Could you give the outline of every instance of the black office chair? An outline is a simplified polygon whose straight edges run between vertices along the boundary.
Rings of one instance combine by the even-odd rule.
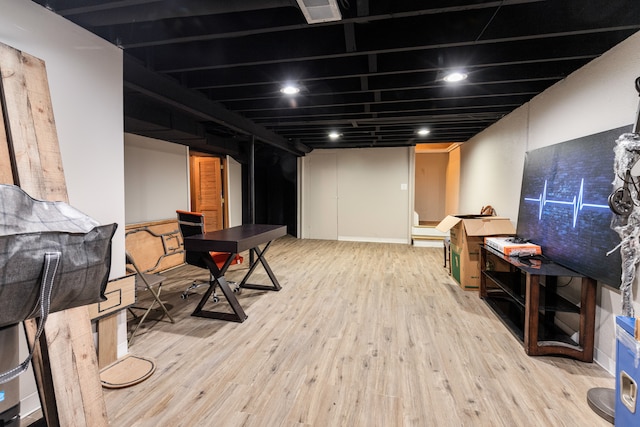
[[[204,233],[204,216],[202,213],[179,210],[176,210],[180,232],[183,238]],[[203,262],[200,254],[185,251],[185,263],[207,269],[207,267]],[[222,269],[231,254],[227,252],[208,252],[218,268]],[[189,296],[191,291],[203,285],[209,285],[210,282],[199,282],[195,281],[182,293],[181,297],[185,299]],[[229,265],[238,264],[243,263],[243,257],[237,254]],[[240,291],[239,285],[234,282],[227,282],[231,285],[236,285],[233,290],[235,293]],[[212,300],[217,303],[219,299],[214,289]]]

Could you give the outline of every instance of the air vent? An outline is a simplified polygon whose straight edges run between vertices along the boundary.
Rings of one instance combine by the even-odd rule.
[[[341,20],[341,14],[338,6],[335,0],[296,0],[308,23],[311,24],[324,22],[337,21]]]

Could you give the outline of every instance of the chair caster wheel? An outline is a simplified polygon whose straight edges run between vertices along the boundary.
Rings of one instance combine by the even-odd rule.
[[[181,295],[181,299],[187,299],[188,297],[188,295],[184,293],[182,294]]]
[[[213,297],[212,299],[214,303],[215,303],[219,302],[219,298],[217,297]]]

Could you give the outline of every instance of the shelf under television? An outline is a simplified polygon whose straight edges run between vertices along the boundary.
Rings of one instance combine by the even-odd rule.
[[[534,265],[523,264],[516,258],[506,256],[490,248],[481,245],[480,256],[481,274],[480,295],[506,326],[523,344],[525,351],[528,355],[560,355],[592,363],[595,325],[595,303],[596,281],[551,262]],[[557,294],[557,278],[562,276],[578,277],[581,281],[581,299],[579,304],[575,304]],[[580,317],[577,342],[555,324],[555,315],[559,312],[574,313]]]
[[[497,287],[494,289],[499,289],[510,297],[524,308],[526,303],[525,299],[526,275],[517,272],[482,271]],[[579,313],[580,309],[577,305],[556,293],[551,293],[541,292],[539,306],[539,310],[544,311]],[[487,286],[487,292],[494,290]]]
[[[503,293],[499,296],[499,292],[491,292],[490,295],[484,298],[491,309],[497,314],[500,319],[514,335],[518,339],[523,343],[524,339],[525,317],[524,306],[515,302]],[[584,349],[565,332],[553,323],[549,323],[545,321],[544,316],[540,314],[538,326],[538,335],[537,339],[538,345],[543,346],[548,345],[552,346],[557,345],[566,346],[581,351]]]

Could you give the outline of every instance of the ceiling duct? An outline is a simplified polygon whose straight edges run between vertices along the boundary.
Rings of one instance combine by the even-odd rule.
[[[335,0],[296,0],[309,25],[310,24],[342,20],[339,8]]]

